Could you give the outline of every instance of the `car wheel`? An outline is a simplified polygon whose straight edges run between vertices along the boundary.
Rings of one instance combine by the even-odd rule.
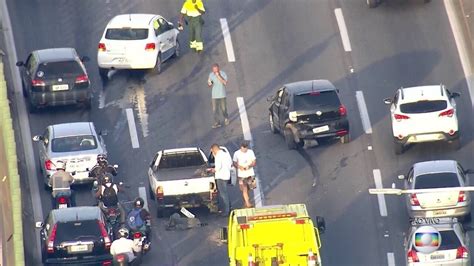
[[[370,8],[374,8],[378,6],[379,2],[379,0],[367,0],[367,4],[369,7]]]
[[[278,132],[274,124],[274,122],[272,114],[270,112],[269,116],[270,128],[271,132],[275,134],[276,133]]]
[[[161,54],[159,53],[156,60],[155,66],[153,70],[156,74],[160,74],[162,70],[162,65]]]
[[[155,199],[155,196],[153,191],[150,185],[149,184],[149,189],[150,199],[153,200]]]
[[[30,101],[32,100],[28,100],[28,109],[29,113],[36,113],[37,111],[37,107]]]
[[[180,55],[180,44],[178,40],[176,40],[175,50],[174,57],[178,58]]]
[[[394,141],[394,148],[395,154],[399,155],[403,153],[404,151],[404,144],[400,143],[396,141]]]
[[[105,68],[100,68],[99,66],[99,73],[100,77],[104,80],[107,80],[108,78],[108,74],[109,70]]]
[[[157,207],[157,218],[163,218],[165,217],[166,209],[165,207],[159,207],[161,206]]]
[[[348,134],[343,136],[340,138],[340,142],[343,144],[346,144],[350,142],[350,135],[348,132]]]
[[[287,146],[290,150],[298,148],[297,147],[297,143],[295,141],[293,133],[290,129],[285,129],[284,131],[284,135],[285,141],[287,145]]]
[[[453,149],[458,150],[461,148],[461,140],[459,137],[451,141],[451,146],[452,144]]]

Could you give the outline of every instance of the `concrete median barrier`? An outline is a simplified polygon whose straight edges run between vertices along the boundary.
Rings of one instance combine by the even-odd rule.
[[[0,59],[0,193],[1,197],[0,216],[1,220],[0,231],[1,248],[0,263],[1,266],[21,266],[25,265],[24,260],[23,235],[22,218],[22,208],[20,184],[16,147],[12,120],[9,103],[7,96],[7,85],[4,75],[4,66]]]

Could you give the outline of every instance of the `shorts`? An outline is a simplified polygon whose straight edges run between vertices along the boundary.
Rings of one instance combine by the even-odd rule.
[[[251,176],[252,177],[241,178],[243,177],[238,177],[239,186],[241,186],[246,185],[248,189],[255,189],[257,185],[255,177]]]

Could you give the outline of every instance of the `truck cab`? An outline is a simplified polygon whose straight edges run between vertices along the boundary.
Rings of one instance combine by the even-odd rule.
[[[228,242],[228,247],[229,261],[231,266],[241,266],[290,265],[322,265],[320,255],[321,241],[319,235],[325,230],[325,223],[323,217],[316,217],[318,227],[314,227],[313,221],[308,214],[305,204],[291,204],[289,205],[282,205],[266,206],[258,208],[237,209],[232,211],[229,217],[228,227],[223,229],[220,237]]]

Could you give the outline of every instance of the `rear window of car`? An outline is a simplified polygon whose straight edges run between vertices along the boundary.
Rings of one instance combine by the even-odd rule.
[[[79,151],[92,150],[97,148],[97,142],[95,136],[91,135],[82,135],[80,136],[73,136],[58,138],[52,140],[51,148],[53,152],[68,152]]]
[[[179,168],[184,167],[198,167],[206,164],[204,159],[200,152],[184,152],[180,153],[165,154],[161,157],[158,168],[161,169]]]
[[[446,230],[448,231],[439,231],[441,236],[441,244],[438,250],[445,250],[456,249],[461,246],[461,243],[458,237],[455,232],[456,231],[450,230]]]
[[[294,98],[294,110],[311,110],[317,107],[322,108],[320,107],[324,107],[333,108],[331,107],[337,108],[341,105],[337,94],[335,91],[325,91],[321,92],[316,92],[296,95]]]
[[[36,73],[39,78],[53,78],[65,76],[82,75],[84,72],[82,68],[77,61],[63,61],[61,62],[45,62],[40,64]]]
[[[105,38],[111,40],[143,40],[148,38],[148,29],[126,28],[114,29],[116,28],[110,28],[112,29],[107,29],[106,33]]]
[[[99,239],[101,236],[101,231],[97,220],[86,220],[82,221],[64,222],[57,223],[56,235],[55,239],[56,243],[77,241],[82,240]]]
[[[415,182],[415,189],[441,188],[448,187],[459,187],[460,185],[458,177],[456,173],[453,173],[447,172],[445,173],[435,173],[420,175],[416,177]]]
[[[444,100],[437,100],[433,101],[421,101],[401,104],[400,107],[401,112],[410,114],[426,113],[439,111],[443,110],[447,108],[447,102]]]

